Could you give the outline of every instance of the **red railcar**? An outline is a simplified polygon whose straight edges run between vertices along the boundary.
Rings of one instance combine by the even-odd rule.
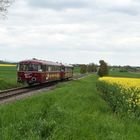
[[[30,59],[32,60],[26,60],[19,62],[18,67],[18,73],[17,71],[18,78],[17,82],[23,83],[25,82],[29,84],[39,83],[43,83],[51,81],[61,80],[71,78],[73,75],[73,66],[69,65],[64,65],[60,63],[57,63],[49,61],[40,60],[34,59]]]

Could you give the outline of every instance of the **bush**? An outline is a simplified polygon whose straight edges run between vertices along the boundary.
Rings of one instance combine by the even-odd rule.
[[[82,74],[87,73],[87,66],[86,65],[82,65],[80,69],[80,73]]]

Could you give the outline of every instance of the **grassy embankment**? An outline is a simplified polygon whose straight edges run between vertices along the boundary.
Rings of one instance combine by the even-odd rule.
[[[43,93],[30,98],[25,100],[18,101],[12,104],[0,106],[0,140],[22,140],[24,139],[29,140],[41,140],[45,139],[52,140],[133,140],[139,140],[140,134],[140,123],[136,120],[129,120],[127,117],[123,119],[113,114],[110,108],[104,100],[100,96],[96,89],[96,84],[97,76],[93,75],[80,80],[73,81],[65,83],[60,83],[55,90],[51,91],[47,94]]]

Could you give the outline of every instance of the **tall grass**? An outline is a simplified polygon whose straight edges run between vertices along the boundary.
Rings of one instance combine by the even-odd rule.
[[[46,140],[44,139],[51,140],[133,140],[139,140],[140,134],[140,122],[137,120],[129,120],[127,117],[122,119],[122,118],[112,113],[111,109],[108,105],[100,96],[96,89],[96,83],[97,77],[94,75],[83,79],[66,83],[60,83],[55,90],[51,91],[46,94],[45,92],[25,100],[18,101],[12,104],[4,105],[0,105],[0,139],[3,140]]]

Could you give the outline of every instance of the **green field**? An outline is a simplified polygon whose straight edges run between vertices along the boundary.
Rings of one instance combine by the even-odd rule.
[[[78,66],[76,67],[74,67],[74,73],[80,73],[80,67]]]
[[[47,94],[43,93],[29,98],[30,99],[21,100],[11,104],[5,105],[0,105],[0,139],[3,140],[57,140],[133,140],[139,140],[140,134],[140,121],[133,119],[128,119],[127,116],[122,118],[118,115],[114,114],[108,104],[103,100],[99,94],[96,89],[96,81],[98,77],[95,75],[91,75],[86,78],[79,80],[59,84],[56,89],[49,92]]]
[[[136,73],[132,72],[134,73],[130,72],[119,72],[118,70],[114,70],[109,72],[109,76],[118,77],[125,77],[136,78],[140,78],[140,73]]]
[[[16,81],[17,81],[16,71],[16,67],[14,66],[12,67],[0,67],[0,90],[7,89],[7,88],[11,88],[19,86],[19,83],[18,85]]]

